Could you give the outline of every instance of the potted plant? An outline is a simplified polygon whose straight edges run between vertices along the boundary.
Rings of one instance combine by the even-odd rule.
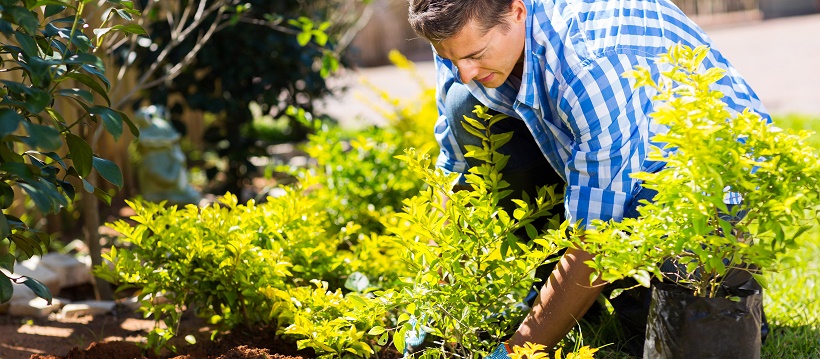
[[[754,358],[760,356],[761,297],[759,284],[766,285],[758,268],[773,270],[781,256],[797,246],[796,238],[817,221],[820,165],[818,151],[803,143],[811,134],[806,131],[795,133],[782,131],[751,110],[733,114],[722,101],[723,95],[710,86],[723,77],[723,69],[703,69],[702,62],[709,50],[705,47],[691,48],[677,44],[659,58],[658,65],[669,67],[656,83],[649,69],[637,68],[625,75],[636,79],[636,86],[648,86],[657,91],[653,120],[668,127],[668,133],[654,136],[653,141],[665,145],[654,149],[648,160],[665,162],[665,167],[657,173],[636,173],[645,189],[657,191],[653,202],[642,203],[638,218],[614,222],[593,221],[591,230],[576,228],[569,235],[555,231],[553,235],[594,255],[588,263],[597,273],[592,276],[609,282],[624,278],[634,278],[639,284],[648,287],[654,282],[644,355],[651,358],[732,357]]]

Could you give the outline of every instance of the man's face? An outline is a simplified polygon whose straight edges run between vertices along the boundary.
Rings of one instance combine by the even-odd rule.
[[[525,25],[526,9],[521,1],[513,1],[512,10],[506,20],[510,26],[507,30],[502,26],[497,26],[484,33],[476,21],[472,20],[454,36],[433,45],[438,55],[452,61],[458,68],[462,83],[467,83],[474,80],[488,88],[495,88],[502,85],[521,61],[525,43],[526,29]]]

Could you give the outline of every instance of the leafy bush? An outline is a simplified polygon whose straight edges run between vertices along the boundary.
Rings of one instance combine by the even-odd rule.
[[[597,256],[590,264],[606,282],[630,276],[647,287],[651,277],[663,279],[660,264],[667,261],[681,266],[681,278],[669,278],[690,289],[697,295],[713,297],[725,294],[718,290],[730,269],[748,270],[749,266],[772,269],[777,259],[786,251],[796,247],[795,239],[816,221],[820,202],[820,153],[804,142],[810,135],[808,131],[790,132],[782,131],[751,111],[732,115],[721,100],[722,94],[710,89],[710,85],[723,76],[723,71],[715,68],[701,71],[701,61],[709,50],[705,47],[691,48],[676,45],[658,61],[671,67],[656,84],[646,69],[638,69],[628,74],[637,79],[637,85],[650,86],[658,90],[657,100],[662,103],[651,117],[671,129],[667,134],[657,135],[654,140],[665,144],[666,156],[656,148],[648,159],[666,162],[666,168],[656,173],[639,173],[634,176],[644,181],[644,187],[658,191],[654,201],[640,208],[641,217],[617,223],[599,221],[593,224],[596,228],[573,238],[574,245]],[[729,207],[723,202],[729,191],[742,197],[742,203]],[[791,226],[798,229],[795,235],[786,235]],[[753,273],[760,282],[763,276]],[[744,217],[736,221],[730,217]]]
[[[386,127],[374,127],[350,134],[338,128],[327,128],[309,137],[306,152],[318,162],[312,171],[322,185],[311,194],[325,203],[334,228],[340,228],[353,221],[367,233],[383,234],[384,228],[381,222],[389,219],[389,215],[402,207],[402,201],[416,192],[423,184],[421,173],[412,171],[402,162],[395,159],[407,148],[415,148],[425,153],[437,153],[436,143],[430,134],[437,116],[434,89],[423,82],[416,71],[413,63],[394,50],[389,57],[397,67],[411,73],[417,80],[423,91],[417,98],[404,101],[390,97],[386,92],[373,88],[390,107],[386,109],[376,106],[389,122]],[[298,177],[303,176],[306,172],[301,168],[293,170]]]
[[[0,266],[12,272],[18,250],[29,256],[43,253],[43,246],[49,244],[49,235],[25,224],[23,220],[7,213],[15,198],[14,187],[21,189],[42,213],[57,213],[76,198],[75,182],[104,201],[110,202],[110,195],[87,181],[93,170],[119,188],[123,185],[122,175],[115,163],[97,156],[81,134],[94,122],[119,140],[125,123],[134,135],[139,132],[126,115],[110,108],[111,104],[107,94],[110,86],[102,60],[94,54],[95,47],[105,36],[112,37],[119,33],[144,33],[143,29],[134,24],[103,27],[112,17],[120,17],[129,21],[132,15],[139,15],[131,2],[109,1],[111,8],[106,12],[102,27],[89,26],[84,19],[87,1],[27,1],[4,0],[0,2],[0,30],[3,34],[0,50],[2,71],[14,75],[2,81],[0,108],[0,217]],[[34,280],[26,277],[10,278],[3,273],[0,277],[0,302],[8,301],[13,291],[12,281],[25,284],[40,296],[50,301],[51,295],[47,289]],[[77,112],[66,113],[66,106],[61,109],[54,102],[61,99],[70,99],[76,103]]]
[[[404,259],[415,274],[412,288],[405,289],[394,299],[407,311],[399,316],[393,340],[397,349],[403,352],[405,333],[412,328],[410,317],[421,318],[422,329],[443,339],[440,347],[425,349],[422,357],[455,356],[468,358],[486,356],[505,336],[513,333],[526,311],[520,307],[533,282],[533,273],[538,266],[545,264],[558,248],[539,234],[541,230],[531,223],[537,218],[552,214],[553,207],[562,201],[560,194],[556,195],[554,186],[541,188],[532,202],[527,198],[513,200],[517,207],[511,214],[499,206],[499,200],[513,194],[499,172],[510,157],[499,153],[497,149],[512,138],[512,133],[491,134],[488,127],[505,119],[505,115],[488,115],[485,108],[477,107],[475,113],[478,119],[467,118],[464,125],[474,133],[484,133],[482,148],[472,146],[465,155],[483,160],[484,164],[472,168],[466,177],[472,191],[453,191],[455,174],[446,174],[440,169],[432,169],[430,155],[409,149],[403,158],[414,172],[421,174],[428,186],[416,196],[406,200],[403,212],[396,215],[403,221],[387,227],[407,249]],[[557,214],[550,223],[551,230],[560,230]],[[528,242],[516,235],[520,228],[526,231]],[[445,196],[448,200],[445,208],[441,202]]]
[[[256,102],[264,113],[288,120],[289,136],[283,140],[305,139],[308,130],[286,110],[291,106],[312,112],[314,100],[331,93],[325,78],[345,63],[340,60],[341,44],[345,35],[354,25],[367,1],[354,0],[288,1],[249,0],[234,1],[202,0],[202,9],[221,9],[207,12],[205,17],[185,16],[178,25],[166,21],[166,12],[185,7],[190,2],[165,0],[173,5],[147,13],[151,21],[149,28],[152,37],[141,39],[150,45],[128,45],[136,55],[136,65],[146,73],[150,69],[160,69],[158,79],[173,73],[174,80],[161,83],[154,89],[142,95],[152,103],[167,105],[166,101],[175,94],[184,97],[187,107],[217,115],[205,130],[206,150],[223,159],[228,168],[224,173],[228,178],[219,191],[239,192],[242,179],[253,173],[254,167],[248,157],[264,154],[265,145],[250,125],[253,119],[249,104]],[[180,28],[198,36],[187,36],[178,44]],[[210,167],[205,172],[212,177],[220,172]],[[186,61],[191,63],[183,68],[175,65]],[[202,38],[207,38],[207,46],[202,46]],[[134,56],[128,51],[122,51],[124,56]]]

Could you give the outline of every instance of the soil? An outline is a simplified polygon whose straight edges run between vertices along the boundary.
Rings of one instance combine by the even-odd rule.
[[[0,316],[0,358],[13,359],[21,358],[42,359],[165,359],[169,358],[176,359],[248,359],[265,358],[288,359],[308,359],[316,356],[309,350],[297,351],[295,343],[276,337],[274,329],[256,328],[239,328],[220,336],[214,341],[210,340],[211,329],[201,320],[191,315],[183,316],[180,327],[181,334],[171,342],[177,347],[177,353],[163,351],[158,355],[141,347],[154,324],[154,320],[142,318],[141,314],[122,308],[112,314],[74,318],[61,318],[56,315],[39,319],[5,316]],[[196,340],[195,344],[189,344],[182,338],[191,334]]]
[[[273,328],[237,328],[210,341],[212,328],[203,320],[190,313],[185,313],[180,320],[180,334],[170,342],[178,349],[175,353],[165,350],[158,354],[142,348],[148,333],[156,325],[152,318],[143,318],[143,314],[118,305],[113,312],[105,315],[87,315],[74,318],[62,317],[55,313],[46,318],[31,318],[0,315],[0,358],[9,359],[175,359],[248,359],[265,358],[288,359],[310,359],[316,357],[311,350],[298,351],[294,342],[277,337]],[[58,297],[72,301],[91,299],[93,289],[90,284],[62,289]],[[184,338],[189,335],[195,339],[194,344],[189,344]]]

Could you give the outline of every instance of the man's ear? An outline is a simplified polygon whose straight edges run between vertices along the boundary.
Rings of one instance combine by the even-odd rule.
[[[509,12],[510,18],[514,23],[522,23],[526,21],[527,10],[526,6],[523,2],[523,0],[513,0],[510,5],[511,9],[510,14]]]

